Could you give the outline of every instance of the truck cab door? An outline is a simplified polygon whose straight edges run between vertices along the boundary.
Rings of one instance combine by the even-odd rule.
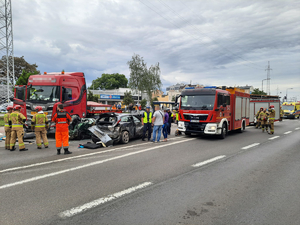
[[[27,117],[26,108],[27,85],[16,85],[14,91],[14,98],[10,99],[13,103],[15,105],[19,105],[23,108],[21,108],[21,113],[26,117]]]

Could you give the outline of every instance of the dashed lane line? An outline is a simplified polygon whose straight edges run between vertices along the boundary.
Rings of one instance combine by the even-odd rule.
[[[275,136],[270,138],[268,139],[271,140],[281,137],[279,136]]]
[[[291,132],[293,131],[288,131],[283,134],[286,134],[293,133]]]
[[[192,167],[200,167],[213,162],[226,157],[226,155],[222,155],[215,157],[205,161],[198,163],[192,165]]]
[[[98,206],[114,200],[118,198],[122,197],[129,194],[141,189],[145,188],[153,184],[152,182],[145,182],[141,184],[127,189],[113,194],[109,195],[105,197],[101,198],[95,200],[77,207],[75,207],[69,210],[67,210],[58,214],[58,216],[64,219],[67,218],[71,217],[88,210],[94,208]]]
[[[43,165],[55,163],[64,161],[69,160],[86,157],[89,156],[106,153],[109,152],[115,151],[136,147],[152,144],[152,143],[147,142],[149,143],[144,143],[126,146],[125,147],[115,148],[107,150],[96,152],[86,154],[70,157],[54,160],[38,163],[22,166],[5,169],[0,171],[0,173],[2,173],[12,171],[29,168]],[[175,138],[171,138],[168,140],[174,139],[178,139],[181,137],[177,137]]]
[[[299,130],[300,128],[300,127],[296,127],[298,128],[295,128],[295,130]]]
[[[0,186],[0,189],[4,189],[10,187],[19,185],[35,181],[54,176],[73,171],[101,164],[111,161],[119,159],[138,154],[150,151],[168,146],[169,146],[185,142],[194,140],[196,138],[191,138],[187,139],[184,139],[180,141],[173,142],[166,144],[160,145],[156,145],[152,147],[146,149],[128,153],[126,154],[110,158],[103,160],[97,161],[80,166],[74,167],[72,168],[59,171],[38,176],[8,184]]]
[[[246,146],[240,149],[244,149],[243,150],[251,148],[256,146],[260,144],[261,143],[253,143],[253,144]]]

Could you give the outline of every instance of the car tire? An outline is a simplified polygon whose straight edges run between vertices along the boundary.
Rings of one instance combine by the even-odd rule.
[[[100,141],[100,139],[94,135],[93,134],[91,138],[94,143],[96,143]]]
[[[129,141],[129,132],[127,131],[123,131],[121,135],[120,142],[124,144],[127,144]]]

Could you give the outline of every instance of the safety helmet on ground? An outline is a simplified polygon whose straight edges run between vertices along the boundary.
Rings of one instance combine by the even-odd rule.
[[[274,108],[274,105],[270,105],[269,109],[270,108]]]
[[[21,108],[21,106],[20,105],[16,105],[12,108],[15,110],[20,110]]]
[[[9,110],[13,110],[13,106],[7,106],[6,110],[8,111]]]
[[[35,107],[35,110],[38,112],[43,110],[44,109],[40,106],[36,106],[38,107]]]

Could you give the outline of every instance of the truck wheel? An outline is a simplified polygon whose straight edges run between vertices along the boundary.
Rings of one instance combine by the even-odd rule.
[[[222,127],[220,138],[221,139],[225,139],[225,138],[227,134],[227,130],[225,122]]]
[[[123,131],[121,135],[121,139],[120,140],[121,143],[126,144],[129,142],[129,135],[128,131]]]
[[[91,138],[94,143],[96,143],[100,141],[99,138],[93,135],[92,136]]]
[[[238,129],[238,132],[241,133],[245,130],[245,123],[244,121],[240,129]]]

